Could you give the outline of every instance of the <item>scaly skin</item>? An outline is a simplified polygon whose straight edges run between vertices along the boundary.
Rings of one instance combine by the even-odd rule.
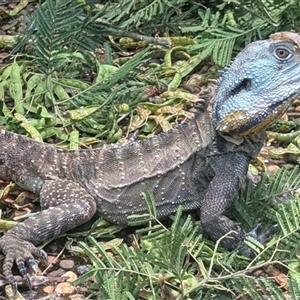
[[[236,58],[220,79],[215,93],[207,110],[197,115],[192,119],[166,132],[158,135],[149,140],[132,142],[124,145],[112,145],[92,150],[60,151],[22,136],[4,131],[0,131],[0,178],[14,181],[20,186],[40,195],[41,207],[42,211],[8,231],[0,240],[0,247],[5,255],[3,268],[4,276],[15,286],[14,278],[11,271],[12,266],[15,260],[22,276],[27,276],[26,265],[36,270],[37,264],[32,256],[45,256],[45,252],[35,247],[46,240],[90,220],[96,211],[107,220],[120,224],[127,224],[127,217],[135,213],[147,212],[147,207],[140,193],[146,191],[153,191],[159,218],[173,214],[180,204],[187,210],[200,208],[201,220],[204,229],[215,241],[231,231],[235,231],[222,241],[222,245],[228,249],[234,249],[246,237],[243,229],[223,214],[240,188],[243,186],[250,160],[256,157],[262,147],[265,137],[265,127],[284,112],[293,99],[300,95],[300,35],[288,32],[273,34],[269,40],[255,42],[246,47]],[[265,234],[257,237],[262,243],[269,236]]]

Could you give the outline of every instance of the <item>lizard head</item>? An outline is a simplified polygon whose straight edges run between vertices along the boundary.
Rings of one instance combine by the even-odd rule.
[[[281,32],[270,35],[270,39],[251,43],[241,52],[237,56],[230,66],[224,72],[218,83],[215,96],[215,101],[213,111],[213,120],[215,128],[219,133],[237,138],[246,136],[250,136],[263,130],[268,125],[283,114],[294,99],[300,95],[300,35],[290,32]]]

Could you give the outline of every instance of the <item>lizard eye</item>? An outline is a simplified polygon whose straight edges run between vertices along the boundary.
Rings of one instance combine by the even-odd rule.
[[[290,51],[287,50],[287,49],[280,47],[279,49],[278,47],[275,51],[275,55],[278,59],[283,60],[287,59],[291,54]]]

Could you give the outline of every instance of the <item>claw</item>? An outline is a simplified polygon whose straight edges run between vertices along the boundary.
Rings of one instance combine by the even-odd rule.
[[[18,260],[20,261],[16,261],[17,266],[20,273],[22,277],[25,277],[27,273],[27,268],[26,270],[25,264],[23,260]]]
[[[17,289],[17,282],[15,281],[11,283],[10,283],[13,293],[14,297],[16,295],[18,290]]]
[[[37,248],[31,243],[18,237],[13,234],[7,234],[2,236],[0,240],[0,248],[5,255],[3,266],[3,273],[9,284],[10,284],[11,290],[14,294],[17,294],[17,284],[12,273],[12,269],[14,262],[15,262],[19,270],[20,275],[25,279],[30,290],[32,289],[32,285],[31,281],[30,276],[27,271],[27,267],[35,272],[35,274],[38,269],[38,265],[34,258],[36,256],[46,260],[47,256],[46,252]]]
[[[265,244],[270,241],[273,235],[278,231],[279,227],[276,223],[275,225],[271,226],[268,230],[257,237],[257,240],[263,244]]]
[[[262,227],[262,223],[258,223],[251,231],[247,233],[247,236],[250,236],[256,239],[258,237],[259,233],[260,232]]]
[[[275,233],[279,230],[279,226],[280,225],[276,224],[271,227],[270,228],[266,233],[274,234]]]
[[[28,275],[27,269],[23,260],[20,260],[16,262],[18,268],[21,275],[25,280],[26,278],[27,285],[30,290],[32,290],[32,286],[29,274]],[[29,267],[34,269],[34,271],[36,267],[37,269],[37,265],[33,257],[29,257],[26,259],[26,263]]]
[[[28,268],[32,269],[34,273],[36,273],[38,269],[38,265],[35,260],[31,255],[30,257],[26,258],[26,264],[28,267]]]
[[[43,260],[47,262],[47,253],[42,249],[40,249],[40,256]]]
[[[30,291],[32,291],[32,286],[30,277],[28,273],[27,273],[24,278],[26,279],[27,285]]]

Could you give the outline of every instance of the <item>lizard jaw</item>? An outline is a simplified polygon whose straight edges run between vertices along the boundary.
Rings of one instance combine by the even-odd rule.
[[[279,118],[287,109],[290,105],[292,98],[290,101],[284,100],[279,103],[274,104],[266,108],[265,110],[257,112],[256,116],[251,116],[244,111],[243,110],[235,111],[229,114],[219,122],[219,125],[215,128],[218,132],[232,136],[234,138],[240,138],[254,134],[262,131],[270,124],[275,120]]]

